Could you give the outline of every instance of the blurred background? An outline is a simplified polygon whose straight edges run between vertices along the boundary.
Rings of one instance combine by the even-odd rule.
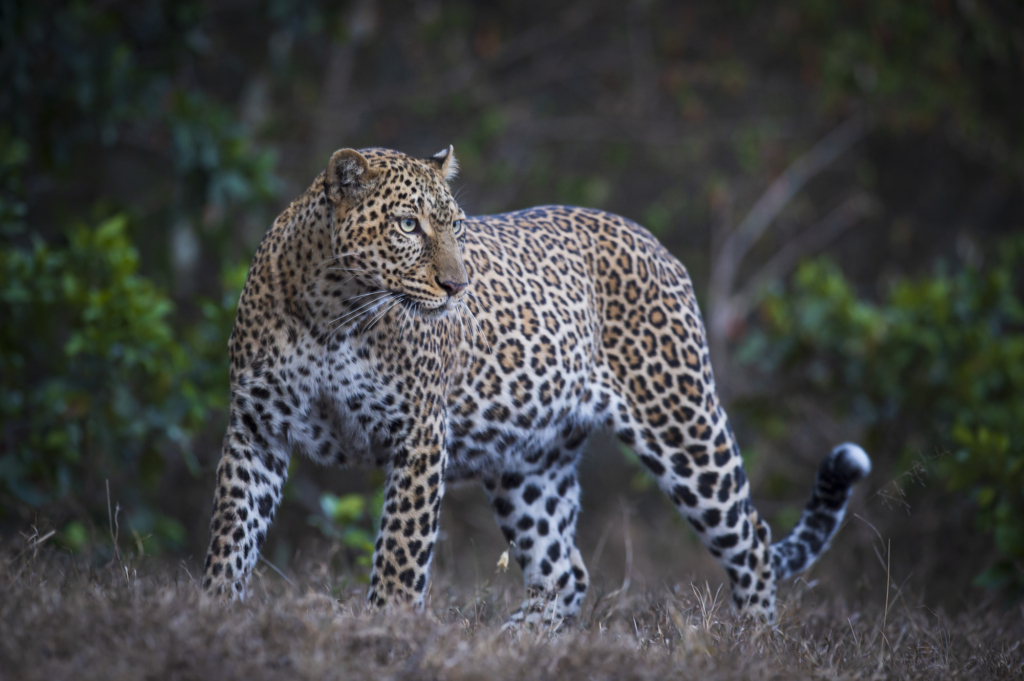
[[[228,392],[226,342],[248,261],[274,216],[310,183],[336,148],[386,146],[424,157],[453,143],[463,170],[453,184],[467,214],[502,212],[550,202],[604,208],[645,224],[688,266],[708,324],[714,367],[740,441],[758,506],[780,538],[796,521],[821,457],[841,440],[861,441],[876,462],[834,547],[798,587],[815,594],[882,601],[888,583],[926,603],[954,609],[983,598],[1005,603],[1021,596],[1024,581],[1024,4],[1017,0],[704,1],[450,2],[227,0],[212,2],[0,0],[0,535],[5,543],[48,542],[89,559],[110,557],[115,535],[122,551],[196,565],[202,560]],[[668,588],[725,578],[627,451],[598,435],[582,463],[584,506],[578,538],[599,595],[629,583]],[[295,457],[286,498],[263,555],[285,573],[315,554],[333,586],[365,580],[380,477],[373,472],[321,470]],[[478,489],[449,488],[437,569],[458,583],[518,583],[518,571],[494,575],[504,544]]]

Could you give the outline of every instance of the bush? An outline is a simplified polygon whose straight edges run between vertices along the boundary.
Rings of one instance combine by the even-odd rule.
[[[191,449],[194,434],[213,425],[227,396],[226,342],[246,268],[230,268],[220,292],[215,279],[202,278],[194,288],[214,298],[190,299],[178,309],[158,282],[178,285],[181,265],[166,246],[172,230],[184,229],[201,243],[185,264],[188,272],[231,261],[238,248],[232,228],[242,214],[255,222],[275,191],[274,156],[253,142],[254,134],[236,115],[238,91],[194,76],[196,64],[211,54],[230,62],[202,33],[218,10],[202,3],[122,2],[109,3],[7,2],[0,11],[0,74],[6,86],[0,94],[0,431],[0,518],[9,529],[37,520],[56,523],[66,546],[79,549],[90,543],[90,522],[107,528],[107,478],[115,498],[126,501],[128,529],[154,536],[145,549],[180,548],[185,535],[180,522],[161,511],[156,488],[171,459],[197,474],[200,466]],[[83,226],[78,215],[101,216]]]
[[[347,494],[340,497],[328,492],[322,493],[319,500],[322,514],[309,515],[308,523],[319,529],[323,536],[334,542],[354,557],[354,563],[359,570],[359,579],[368,582],[372,556],[374,549],[374,539],[384,501],[384,492],[382,482],[368,501],[367,494]]]
[[[103,501],[105,481],[139,480],[142,485],[125,485],[130,494],[143,497],[155,490],[167,451],[178,450],[192,472],[200,469],[189,447],[191,433],[207,420],[209,409],[220,406],[228,379],[220,359],[232,315],[231,305],[205,304],[203,321],[179,333],[171,322],[172,301],[139,271],[138,254],[126,236],[126,219],[114,216],[95,228],[79,226],[69,232],[67,247],[55,248],[38,239],[32,247],[0,250],[0,316],[5,320],[0,333],[0,404],[4,444],[0,452],[0,512],[30,518],[34,511],[44,506],[65,520],[84,511],[105,519],[106,507],[82,508],[84,500]],[[175,523],[145,508],[138,531],[157,531],[157,542],[180,543],[184,532]],[[69,544],[77,544],[78,529],[71,530]]]
[[[739,357],[768,371],[787,370],[796,380],[796,390],[806,389],[867,426],[869,443],[900,441],[897,464],[905,468],[921,453],[942,452],[929,464],[950,490],[968,493],[977,511],[977,527],[992,534],[997,560],[977,581],[982,585],[1024,590],[1024,325],[1024,303],[1020,292],[1024,279],[1024,238],[1003,242],[994,261],[983,266],[967,265],[951,275],[940,266],[933,276],[898,280],[878,304],[860,298],[836,266],[826,260],[810,261],[800,268],[789,291],[775,291],[761,306],[761,326],[745,340]]]

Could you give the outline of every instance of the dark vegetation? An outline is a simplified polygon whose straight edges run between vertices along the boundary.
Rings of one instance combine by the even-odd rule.
[[[901,675],[1009,678],[1019,674],[1024,552],[1024,6],[1017,0],[567,3],[229,2],[0,2],[0,415],[0,535],[3,545],[0,675],[61,677],[72,668],[108,678],[181,664],[182,676],[208,676],[222,663],[241,676],[273,675],[279,665],[315,677],[322,669],[445,677],[542,669],[539,674],[653,678],[668,670],[700,676]],[[426,156],[453,142],[462,166],[459,198],[469,215],[558,202],[606,208],[644,223],[688,266],[705,310],[717,377],[738,431],[759,507],[779,537],[794,521],[820,456],[841,439],[860,440],[876,465],[831,553],[784,597],[787,613],[778,629],[752,631],[722,608],[708,621],[689,585],[722,577],[627,455],[596,437],[583,464],[584,502],[580,544],[598,584],[622,593],[613,606],[594,595],[589,618],[559,637],[500,635],[502,608],[516,598],[514,573],[491,578],[502,543],[476,490],[453,488],[446,503],[430,616],[389,621],[360,613],[358,588],[365,575],[379,479],[374,473],[322,471],[295,460],[284,506],[263,554],[298,586],[290,586],[265,564],[256,603],[199,615],[190,579],[203,549],[227,393],[226,339],[248,260],[274,215],[307,185],[336,147],[387,146]],[[116,674],[99,663],[126,649],[163,651],[155,664],[133,652]]]

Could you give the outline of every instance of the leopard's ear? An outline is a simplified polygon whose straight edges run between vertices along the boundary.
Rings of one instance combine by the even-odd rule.
[[[449,181],[454,178],[457,174],[459,167],[457,159],[455,158],[453,145],[449,145],[449,147],[435,154],[427,160],[430,164],[434,166],[445,180]]]
[[[340,149],[333,154],[328,164],[326,176],[326,190],[328,198],[335,203],[355,197],[376,184],[377,171],[371,168],[365,157],[354,149]]]

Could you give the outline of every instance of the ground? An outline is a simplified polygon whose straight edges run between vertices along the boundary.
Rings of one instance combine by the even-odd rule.
[[[609,584],[587,597],[582,620],[553,631],[535,630],[503,631],[502,623],[520,596],[513,579],[480,565],[477,579],[455,579],[441,566],[423,613],[366,611],[363,586],[333,571],[329,552],[300,559],[286,580],[261,563],[246,603],[211,607],[201,605],[194,563],[171,565],[147,557],[96,565],[44,545],[37,550],[12,543],[0,552],[0,679],[246,679],[560,679],[801,679],[805,678],[1014,679],[1024,676],[1024,612],[1021,607],[988,607],[951,616],[918,605],[905,591],[890,590],[888,601],[851,608],[839,597],[821,597],[811,581],[781,590],[778,624],[770,627],[736,619],[718,586],[681,580],[671,585]]]

